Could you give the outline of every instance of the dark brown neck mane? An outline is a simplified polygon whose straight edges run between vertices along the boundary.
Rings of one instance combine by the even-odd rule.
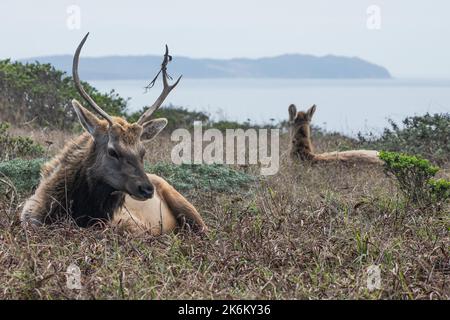
[[[101,181],[96,179],[89,179],[85,168],[81,168],[76,174],[71,194],[69,196],[70,203],[71,203],[69,211],[72,217],[79,226],[86,227],[101,221],[105,222],[112,219],[114,212],[123,205],[126,196],[121,192],[116,192],[113,188]]]
[[[97,222],[110,220],[113,216],[114,212],[123,205],[125,197],[124,193],[115,191],[112,187],[102,181],[102,180],[96,172],[96,155],[98,147],[89,135],[83,134],[65,147],[55,162],[49,162],[48,166],[43,168],[43,175],[50,179],[54,177],[57,184],[51,189],[52,198],[55,200],[47,219],[53,220],[58,217],[70,215],[79,226],[86,227],[94,224]]]

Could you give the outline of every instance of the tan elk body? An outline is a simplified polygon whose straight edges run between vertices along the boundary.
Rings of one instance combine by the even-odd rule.
[[[143,143],[155,137],[168,124],[166,119],[150,119],[153,112],[160,107],[165,98],[178,83],[181,77],[171,86],[167,81],[167,64],[171,60],[167,47],[161,69],[164,87],[163,91],[156,101],[140,118],[137,122],[131,124],[119,117],[112,117],[102,110],[85,91],[79,79],[78,72],[79,55],[88,35],[87,34],[78,47],[74,57],[73,76],[76,87],[80,94],[102,119],[99,118],[85,108],[77,101],[73,99],[72,104],[79,120],[86,132],[67,144],[61,152],[43,166],[41,173],[41,181],[33,196],[26,201],[21,214],[21,222],[41,225],[39,224],[51,223],[61,218],[70,217],[79,225],[83,227],[92,225],[100,221],[107,222],[131,232],[149,232],[156,235],[174,230],[183,219],[190,221],[199,230],[206,232],[207,228],[196,208],[162,178],[144,171],[143,158],[146,150]]]
[[[378,151],[372,150],[354,150],[338,152],[338,151],[316,154],[312,145],[310,125],[311,121],[317,107],[314,105],[305,112],[297,110],[295,105],[291,104],[288,109],[289,113],[290,154],[291,158],[306,161],[310,161],[315,163],[320,162],[330,162],[359,163],[382,164],[382,162],[378,156]]]

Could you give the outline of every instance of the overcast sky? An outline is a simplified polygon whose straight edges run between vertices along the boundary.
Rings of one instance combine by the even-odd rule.
[[[89,31],[91,35],[83,54],[91,56],[141,54],[161,54],[164,44],[168,43],[174,55],[218,58],[271,56],[287,53],[302,53],[318,55],[332,54],[359,57],[387,67],[395,77],[450,78],[450,0],[419,1],[395,0],[382,1],[350,0],[333,1],[317,0],[313,1],[289,0],[167,0],[163,1],[131,0],[116,2],[104,0],[53,0],[0,0],[0,58],[21,58],[54,54],[72,54],[83,35]],[[380,9],[379,13],[367,10],[373,4]],[[80,25],[77,29],[77,8],[80,9]]]

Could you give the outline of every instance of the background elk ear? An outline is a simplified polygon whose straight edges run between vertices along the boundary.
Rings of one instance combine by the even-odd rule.
[[[144,141],[148,141],[156,137],[166,126],[168,122],[167,119],[163,118],[158,118],[160,119],[154,119],[146,122],[142,125],[143,127],[143,131],[141,136],[141,140]]]
[[[294,120],[297,114],[297,110],[295,105],[293,104],[291,104],[288,109],[289,113],[289,120],[292,121]]]
[[[314,114],[316,110],[316,105],[314,105],[309,109],[308,109],[306,113],[307,115],[308,121],[311,121],[312,117]]]
[[[76,99],[72,100],[72,105],[77,115],[80,122],[84,129],[90,133],[90,134],[94,136],[95,130],[101,126],[100,120],[93,114],[81,105]]]

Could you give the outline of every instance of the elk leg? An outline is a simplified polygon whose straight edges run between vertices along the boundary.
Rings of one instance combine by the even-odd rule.
[[[193,221],[199,228],[200,232],[206,232],[208,229],[202,218],[198,212],[192,204],[188,201],[177,191],[169,184],[163,179],[155,175],[148,175],[150,180],[175,216],[177,220],[183,216]]]

